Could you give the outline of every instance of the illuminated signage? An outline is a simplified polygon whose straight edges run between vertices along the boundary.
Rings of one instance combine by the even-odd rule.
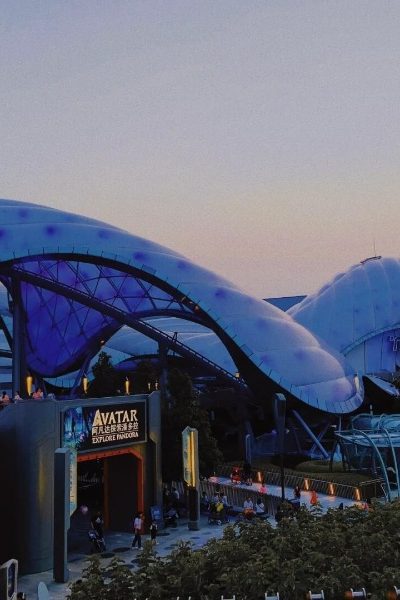
[[[77,454],[76,449],[70,447],[70,516],[74,513],[77,508]]]
[[[63,418],[63,445],[69,447],[79,452],[100,449],[112,446],[129,445],[146,441],[146,402],[141,402],[118,404],[80,406],[66,409]]]
[[[198,433],[196,429],[187,427],[182,432],[182,447],[183,469],[183,480],[191,487],[198,487],[199,483],[198,447]]]

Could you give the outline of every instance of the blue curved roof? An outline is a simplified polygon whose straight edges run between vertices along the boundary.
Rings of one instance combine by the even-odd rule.
[[[337,275],[328,283],[315,293],[306,297],[303,301],[291,308],[288,312],[296,321],[325,340],[329,345],[345,355],[362,342],[384,331],[400,326],[400,260],[396,258],[373,257],[354,265],[345,272]]]
[[[21,282],[21,296],[26,316],[26,350],[28,365],[39,374],[53,376],[76,368],[77,362],[95,348],[100,336],[110,336],[122,326],[115,317],[115,310],[141,318],[173,313],[189,320],[200,316],[205,324],[216,332],[232,350],[240,352],[265,379],[266,385],[271,384],[315,408],[334,413],[350,412],[361,404],[362,399],[357,389],[353,373],[342,357],[286,313],[248,294],[230,282],[169,249],[104,223],[42,206],[2,199],[0,203],[0,273],[3,283],[10,288],[12,277]],[[82,304],[82,297],[91,298],[91,304]],[[102,306],[109,306],[114,312],[102,310]],[[67,290],[74,290],[72,297]]]

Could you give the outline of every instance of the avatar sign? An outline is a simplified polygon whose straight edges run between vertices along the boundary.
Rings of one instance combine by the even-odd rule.
[[[146,441],[146,402],[141,402],[95,406],[79,406],[66,409],[63,414],[63,445],[77,451],[87,451],[116,446],[129,445]]]

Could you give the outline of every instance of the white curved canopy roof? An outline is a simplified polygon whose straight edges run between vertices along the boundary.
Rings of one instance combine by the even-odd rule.
[[[333,413],[351,412],[363,402],[357,390],[352,371],[340,355],[287,314],[265,302],[251,296],[230,282],[166,248],[101,222],[41,206],[2,199],[0,203],[0,274],[4,283],[9,286],[12,277],[18,275],[23,283],[23,297],[27,314],[27,332],[32,350],[30,357],[34,367],[51,376],[72,367],[74,357],[83,355],[99,332],[118,327],[112,317],[102,315],[98,303],[124,310],[131,315],[149,313],[156,317],[160,306],[167,302],[177,310],[186,308],[182,318],[190,318],[190,312],[203,318],[230,347],[252,364],[265,379],[266,387],[282,390],[316,408]],[[46,295],[39,291],[39,277],[53,285],[60,284],[68,297],[68,290],[75,290],[75,297],[66,301],[61,292],[46,288]],[[92,299],[94,308],[79,306],[79,298],[86,295]],[[94,267],[101,270],[94,283]],[[57,352],[62,342],[62,354]],[[76,273],[70,265],[76,265]]]
[[[288,312],[295,320],[323,339],[331,346],[345,355],[362,342],[382,332],[400,326],[400,259],[392,258],[373,257],[352,266],[348,271],[339,274],[315,293],[306,297],[303,301],[291,308]]]

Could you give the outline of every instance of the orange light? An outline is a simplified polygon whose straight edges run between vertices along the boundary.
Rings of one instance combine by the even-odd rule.
[[[361,501],[361,493],[358,487],[357,489],[356,487],[355,492],[355,500],[357,501]]]
[[[310,483],[308,479],[304,479],[304,489],[307,491],[309,491],[310,487]]]
[[[130,382],[128,378],[129,377],[126,377],[125,382],[125,394],[128,395],[129,395],[130,391]]]
[[[262,481],[262,474],[259,470],[257,473],[257,479],[258,483],[261,483]]]
[[[84,393],[87,394],[88,388],[88,379],[86,375],[84,375],[82,379],[82,385]]]
[[[328,492],[330,495],[334,495],[335,493],[334,487],[333,483],[329,483],[328,488]]]
[[[28,397],[30,396],[32,392],[33,378],[31,375],[28,375],[26,378],[26,385]]]

